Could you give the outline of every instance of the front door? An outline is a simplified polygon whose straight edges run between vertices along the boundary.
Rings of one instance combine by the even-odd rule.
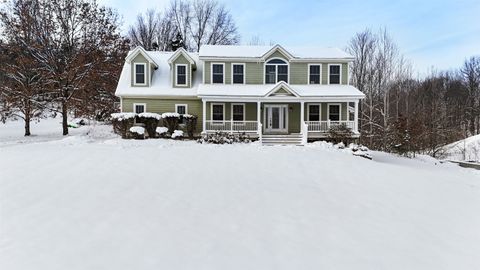
[[[272,133],[286,133],[288,129],[287,123],[288,123],[288,105],[265,105],[264,121],[265,125],[265,131]]]

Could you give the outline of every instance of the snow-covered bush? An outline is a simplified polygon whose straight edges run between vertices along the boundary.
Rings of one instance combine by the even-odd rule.
[[[157,136],[162,138],[165,137],[168,132],[168,128],[164,127],[157,127],[156,130]]]
[[[146,112],[138,114],[139,123],[140,122],[144,124],[149,138],[155,138],[156,136],[156,129],[161,118],[161,115],[155,113],[151,113]]]
[[[138,126],[134,126],[129,129],[129,130],[132,134],[132,136],[136,139],[145,139],[145,128]]]
[[[196,131],[197,123],[197,116],[189,114],[184,114],[183,116],[185,123],[186,127],[186,131],[190,139],[193,139],[195,131]]]
[[[244,143],[250,143],[251,141],[250,137],[244,133],[236,133],[218,132],[214,132],[216,133],[207,134],[203,135],[202,138],[197,141],[198,142],[204,144],[202,143],[217,144],[223,144]]]
[[[111,113],[113,128],[115,133],[119,135],[124,139],[128,138],[129,132],[129,130],[134,124],[135,119],[136,115],[135,113],[113,113],[112,115]]]
[[[339,142],[347,143],[352,140],[353,134],[352,130],[344,124],[340,124],[342,125],[338,125],[332,126],[329,130],[329,135],[328,133],[329,140],[333,141],[335,143],[341,143]]]
[[[184,135],[182,130],[175,130],[171,136],[172,139],[179,139],[183,138]]]
[[[163,125],[168,128],[168,132],[172,135],[174,131],[178,129],[179,124],[180,114],[176,113],[163,113],[162,116],[163,121]]]
[[[345,149],[345,144],[342,142],[339,143],[334,146],[339,149]]]

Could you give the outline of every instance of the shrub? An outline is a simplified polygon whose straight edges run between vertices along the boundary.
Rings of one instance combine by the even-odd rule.
[[[172,135],[174,131],[178,129],[179,124],[179,120],[180,116],[178,113],[163,113],[161,117],[162,117],[164,126],[168,128],[168,132]]]
[[[136,115],[135,113],[113,113],[112,115],[111,113],[113,128],[115,133],[119,135],[124,139],[128,138],[129,134],[129,130],[132,126],[133,127]]]
[[[190,139],[193,139],[197,124],[197,116],[188,114],[184,114],[183,117],[185,121],[186,127],[186,131]]]
[[[235,134],[224,132],[214,132],[216,133],[207,134],[203,135],[201,139],[198,140],[199,143],[220,144],[246,143],[250,143],[251,141],[250,137],[244,133],[235,133]]]
[[[136,139],[145,139],[145,128],[138,126],[133,126],[135,127],[131,127],[129,130],[131,133],[133,138]]]
[[[171,136],[172,139],[182,139],[184,135],[182,130],[175,130]]]
[[[328,136],[330,140],[336,143],[344,142],[345,143],[352,139],[353,135],[353,131],[344,124],[340,124],[342,125],[337,125],[330,128]]]
[[[164,127],[157,127],[156,130],[157,136],[163,138],[165,137],[168,132],[168,128]]]
[[[137,116],[140,122],[145,124],[145,127],[149,138],[155,138],[156,136],[156,129],[161,118],[161,115],[154,113],[141,113]]]

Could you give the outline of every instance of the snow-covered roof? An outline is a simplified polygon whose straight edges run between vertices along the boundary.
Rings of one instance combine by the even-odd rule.
[[[221,96],[232,97],[266,97],[273,89],[278,88],[278,84],[274,85],[270,84],[251,85],[247,84],[243,85],[234,85],[204,84],[200,84],[198,88],[198,96],[203,97]],[[359,98],[363,98],[366,96],[356,88],[350,85],[301,85],[289,84],[288,86],[300,97],[340,97]]]
[[[200,58],[210,58],[208,57],[217,58],[261,58],[275,47],[279,47],[279,45],[267,46],[232,45],[203,45],[200,49],[199,54]],[[340,59],[338,60],[346,59],[350,60],[354,58],[349,54],[340,49],[332,47],[296,46],[282,46],[281,48],[285,49],[288,52],[294,57],[300,59]]]
[[[152,58],[158,65],[158,69],[153,72],[150,87],[133,87],[131,84],[131,64],[126,64],[124,65],[121,73],[115,94],[118,96],[190,96],[188,97],[197,96],[197,87],[202,81],[202,71],[203,65],[196,65],[196,70],[192,79],[192,88],[176,88],[172,87],[171,72],[170,66],[168,62],[174,53],[175,52],[147,51],[148,56]],[[199,62],[197,53],[189,53],[189,55],[195,62]]]

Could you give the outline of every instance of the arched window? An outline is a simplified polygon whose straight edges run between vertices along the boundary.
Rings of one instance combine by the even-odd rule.
[[[285,61],[281,59],[273,59],[269,61],[268,61],[265,66],[265,83],[268,84],[274,84],[280,81],[284,81],[284,82],[288,83],[288,63]]]

